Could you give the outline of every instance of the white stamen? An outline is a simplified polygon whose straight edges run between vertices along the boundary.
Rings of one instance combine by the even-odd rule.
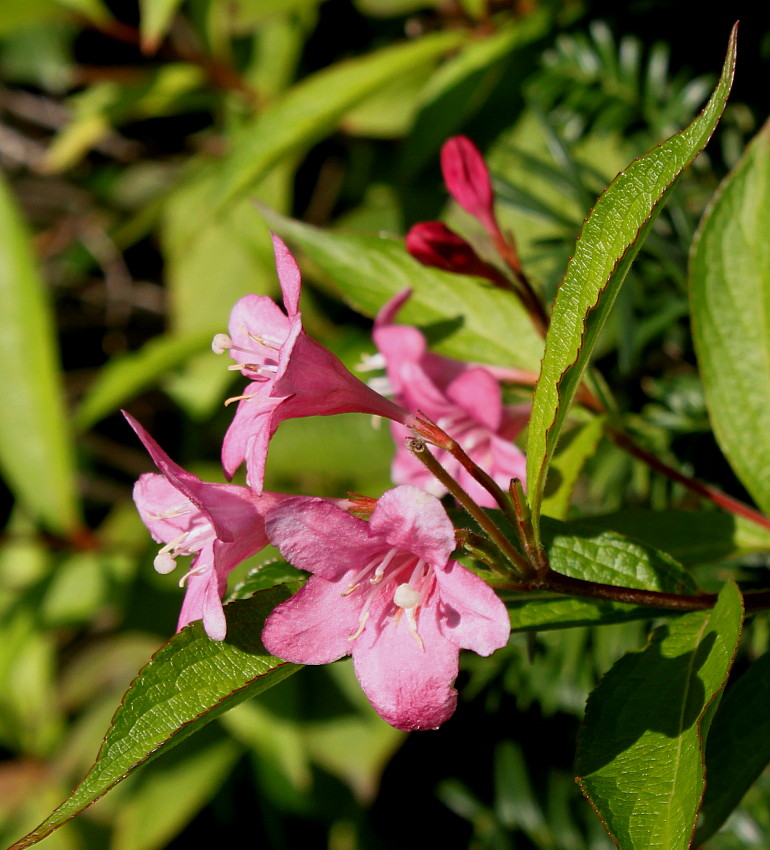
[[[355,365],[354,369],[359,372],[363,372],[381,370],[385,369],[388,364],[384,355],[378,352],[368,355],[362,355],[361,362]]]
[[[226,334],[221,333],[214,336],[211,346],[214,353],[219,355],[232,348],[233,344],[231,338]]]
[[[371,378],[366,382],[368,387],[383,396],[388,397],[394,396],[394,390],[391,382],[387,376],[378,376],[380,377]]]
[[[151,513],[150,516],[155,520],[159,520],[173,518],[184,515],[190,512],[189,506],[185,505],[179,505],[165,510],[165,511],[158,513]]]
[[[193,576],[198,575],[210,569],[210,566],[206,564],[202,564],[195,567],[188,571],[179,581],[179,587],[182,588],[184,587],[188,579]]]
[[[155,557],[153,564],[156,571],[161,574],[167,574],[173,571],[176,567],[176,563],[173,555],[168,552],[162,551]]]
[[[249,333],[249,337],[256,342],[260,346],[277,351],[282,347],[283,343],[282,341],[275,338],[264,335],[260,335]]]
[[[402,583],[396,589],[393,601],[399,608],[406,609],[410,609],[418,605],[421,599],[421,593],[413,588],[408,583]]]
[[[243,400],[249,400],[253,398],[258,394],[255,393],[232,397],[224,401],[224,406],[228,406],[233,403]]]

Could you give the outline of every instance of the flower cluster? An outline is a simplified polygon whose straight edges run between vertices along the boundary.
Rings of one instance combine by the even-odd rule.
[[[386,721],[401,729],[436,728],[453,713],[457,696],[453,686],[461,647],[486,656],[506,643],[510,629],[506,608],[487,583],[452,559],[456,532],[440,500],[447,492],[407,448],[406,437],[426,433],[426,423],[461,446],[464,453],[504,490],[512,478],[524,479],[524,457],[512,440],[527,421],[528,408],[504,406],[497,374],[488,367],[451,360],[431,353],[420,330],[394,321],[409,292],[400,293],[380,310],[373,333],[388,392],[383,395],[354,376],[335,356],[305,333],[299,308],[301,283],[299,268],[284,242],[273,236],[276,266],[283,297],[283,309],[266,296],[246,295],[233,308],[227,334],[216,335],[211,348],[217,353],[228,353],[248,384],[231,400],[238,406],[223,443],[222,462],[228,480],[245,464],[246,486],[205,482],[176,465],[137,421],[125,414],[160,472],[140,476],[133,493],[140,515],[160,547],[154,566],[161,574],[174,570],[178,556],[192,556],[191,566],[179,583],[187,586],[178,628],[200,619],[211,640],[227,638],[223,603],[229,573],[242,561],[272,542],[288,562],[312,575],[297,594],[273,610],[264,627],[263,641],[268,651],[292,663],[325,664],[351,654],[357,676],[372,705]],[[357,411],[390,420],[396,449],[391,475],[396,486],[374,501],[331,500],[266,492],[263,483],[270,438],[286,419]],[[446,449],[434,447],[434,457],[478,506],[496,507],[494,499]],[[475,203],[483,215],[491,215],[491,190],[479,184]],[[444,168],[453,169],[451,150]]]

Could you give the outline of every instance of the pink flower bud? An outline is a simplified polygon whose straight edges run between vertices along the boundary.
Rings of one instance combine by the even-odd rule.
[[[481,154],[471,140],[464,136],[456,136],[449,139],[443,146],[441,152],[441,166],[447,189],[460,206],[480,221],[487,231],[494,235],[499,232],[494,212],[494,199],[489,172]]]

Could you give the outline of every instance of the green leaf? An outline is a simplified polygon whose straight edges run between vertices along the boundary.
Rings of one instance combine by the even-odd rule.
[[[446,52],[461,45],[466,37],[460,32],[446,32],[424,36],[418,40],[381,49],[365,56],[340,62],[309,77],[289,90],[285,95],[263,111],[253,122],[244,128],[235,140],[233,152],[224,162],[216,207],[220,211],[259,182],[266,173],[282,159],[314,143],[332,131],[344,114],[396,76],[434,63]]]
[[[186,362],[194,355],[210,349],[212,333],[192,333],[176,336],[163,336],[150,340],[139,351],[115,357],[101,369],[97,379],[82,401],[73,418],[73,426],[78,432],[86,431],[101,419],[118,409],[128,400],[157,383],[165,374]]]
[[[274,608],[288,596],[284,589],[261,592],[252,598],[227,605],[228,634],[224,642],[214,642],[207,637],[200,622],[194,623],[172,638],[153,658],[132,683],[115,716],[92,769],[68,799],[63,803],[37,828],[14,844],[8,850],[21,850],[38,842],[111,789],[135,768],[166,751],[230,708],[278,683],[300,668],[269,655],[262,645],[260,637],[265,619]]]
[[[603,432],[604,418],[594,416],[582,422],[577,422],[565,433],[553,458],[550,472],[543,498],[542,512],[547,516],[559,519],[566,519],[572,493],[584,464],[587,459],[594,454]]]
[[[591,625],[605,625],[662,616],[665,612],[644,606],[587,599],[572,598],[551,594],[532,593],[523,598],[516,598],[506,602],[513,631],[541,631]]]
[[[571,577],[612,585],[674,593],[694,590],[692,579],[676,561],[667,554],[615,532],[595,527],[588,523],[562,523],[544,517],[543,526],[543,538],[551,568],[555,571]]]
[[[231,309],[239,298],[249,293],[272,295],[278,288],[271,242],[263,221],[248,198],[231,205],[221,217],[210,216],[209,200],[216,179],[211,169],[204,166],[194,171],[170,194],[163,207],[162,240],[166,262],[165,275],[170,292],[170,321],[174,335],[208,333],[210,337],[226,329]],[[220,359],[209,353],[193,359],[180,374],[171,376],[165,387],[189,414],[198,418],[208,415],[221,404],[223,392],[232,382],[232,376]],[[273,204],[286,204],[292,175],[287,167],[274,169],[267,180],[254,190],[260,197],[269,198]]]
[[[589,699],[578,743],[576,770],[579,784],[618,847],[628,850],[684,850],[689,847],[704,787],[703,743],[708,731],[709,708],[720,693],[726,681],[741,636],[742,602],[738,588],[731,582],[724,587],[713,610],[689,613],[656,629],[646,649],[625,655],[606,675]]]
[[[690,276],[694,339],[710,416],[718,443],[738,477],[763,511],[770,512],[770,312],[770,126],[767,122],[732,173],[726,178],[702,223],[692,252]]]
[[[218,790],[243,751],[239,744],[210,725],[211,734],[203,733],[183,748],[175,750],[166,758],[155,762],[136,776],[136,783],[117,804],[110,850],[161,850],[182,830]]]
[[[84,17],[95,24],[102,25],[107,24],[112,20],[112,15],[105,5],[99,0],[54,0],[58,5],[66,8]]]
[[[142,51],[146,54],[154,53],[165,35],[171,23],[173,17],[182,0],[139,0],[140,12],[140,30]]]
[[[595,345],[628,270],[675,180],[704,147],[717,124],[725,105],[734,73],[736,33],[734,29],[720,80],[703,112],[685,129],[631,164],[617,176],[598,201],[585,223],[555,300],[539,381],[536,389],[528,435],[527,454],[528,497],[532,508],[536,530],[549,465],[558,437]]]
[[[262,211],[271,227],[280,235],[297,244],[333,283],[335,290],[359,312],[372,317],[394,295],[406,289],[414,292],[398,316],[398,321],[421,326],[436,351],[451,357],[536,371],[542,352],[542,341],[518,300],[505,291],[491,287],[475,278],[453,274],[422,266],[407,253],[401,241],[393,238],[329,233],[278,215],[271,211]]]
[[[76,493],[74,451],[64,402],[53,317],[44,282],[41,278],[30,249],[29,237],[18,209],[5,183],[0,182],[0,354],[0,368],[6,400],[0,411],[0,469],[14,495],[37,520],[56,533],[72,532],[79,526],[79,505]]]
[[[579,527],[612,530],[657,549],[664,551],[685,566],[692,566],[746,554],[770,551],[770,532],[749,520],[717,510],[701,511],[668,510],[661,511],[634,509],[589,518],[576,522]]]
[[[770,713],[767,708],[770,703],[770,652],[757,660],[726,692],[712,723],[706,750],[706,766],[708,779],[696,840],[698,844],[704,842],[717,831],[770,761]]]
[[[543,537],[551,568],[557,572],[572,577],[617,586],[670,592],[695,591],[692,579],[674,559],[653,547],[587,521],[563,523],[545,516],[543,520]],[[535,593],[507,601],[513,630],[519,631],[565,628],[581,625],[600,625],[663,616],[665,610],[630,604],[566,597],[549,593]]]

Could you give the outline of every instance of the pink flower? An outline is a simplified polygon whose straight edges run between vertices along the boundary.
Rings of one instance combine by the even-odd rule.
[[[464,136],[455,136],[445,142],[441,151],[441,164],[443,176],[448,190],[460,206],[476,218],[494,238],[500,233],[494,210],[494,197],[489,172],[482,155],[470,139]]]
[[[126,418],[146,448],[162,474],[142,474],[134,486],[134,500],[140,515],[156,542],[164,544],[154,561],[157,572],[168,573],[176,567],[175,559],[180,556],[192,556],[191,568],[179,583],[187,586],[178,624],[178,631],[194,620],[202,619],[207,635],[214,640],[223,640],[226,633],[226,622],[221,600],[226,592],[227,576],[237,564],[264,548],[269,542],[265,531],[264,514],[286,497],[268,492],[259,497],[246,487],[204,482],[175,463],[133,417],[124,412]]]
[[[322,500],[300,497],[289,499],[269,513],[266,523],[269,537],[291,564],[314,574],[293,598],[278,606],[267,619],[262,636],[267,650],[294,663],[325,664],[351,654],[358,679],[373,707],[390,725],[407,730],[436,728],[453,714],[458,696],[452,686],[457,675],[459,648],[468,648],[484,656],[505,645],[511,628],[505,606],[484,581],[449,558],[455,545],[454,528],[438,500],[415,487],[401,486],[387,492],[378,500],[368,523]]]
[[[252,381],[242,394],[229,401],[239,401],[237,412],[224,440],[222,458],[226,474],[230,479],[242,462],[246,461],[248,481],[257,491],[261,491],[269,441],[281,421],[291,418],[352,412],[362,412],[407,422],[408,414],[353,376],[336,356],[304,333],[298,307],[301,284],[299,268],[285,244],[274,234],[273,238],[277,271],[283,294],[285,313],[267,296],[246,295],[233,308],[229,324],[230,335],[219,334],[211,345],[218,354],[228,350],[236,363],[233,367]]]
[[[396,314],[411,292],[406,291],[396,296],[382,308],[375,323],[374,340],[385,360],[387,374],[396,402],[407,410],[425,415],[458,442],[465,452],[506,491],[512,477],[525,481],[527,459],[513,441],[529,419],[530,405],[503,406],[499,383],[491,368],[457,361],[431,353],[421,332],[414,327],[392,324]],[[397,423],[393,423],[392,432],[397,448],[391,474],[396,484],[415,484],[439,497],[447,491],[408,450],[405,440],[409,433]],[[437,449],[434,456],[480,506],[497,507],[493,497],[476,482],[459,462],[444,449]]]

